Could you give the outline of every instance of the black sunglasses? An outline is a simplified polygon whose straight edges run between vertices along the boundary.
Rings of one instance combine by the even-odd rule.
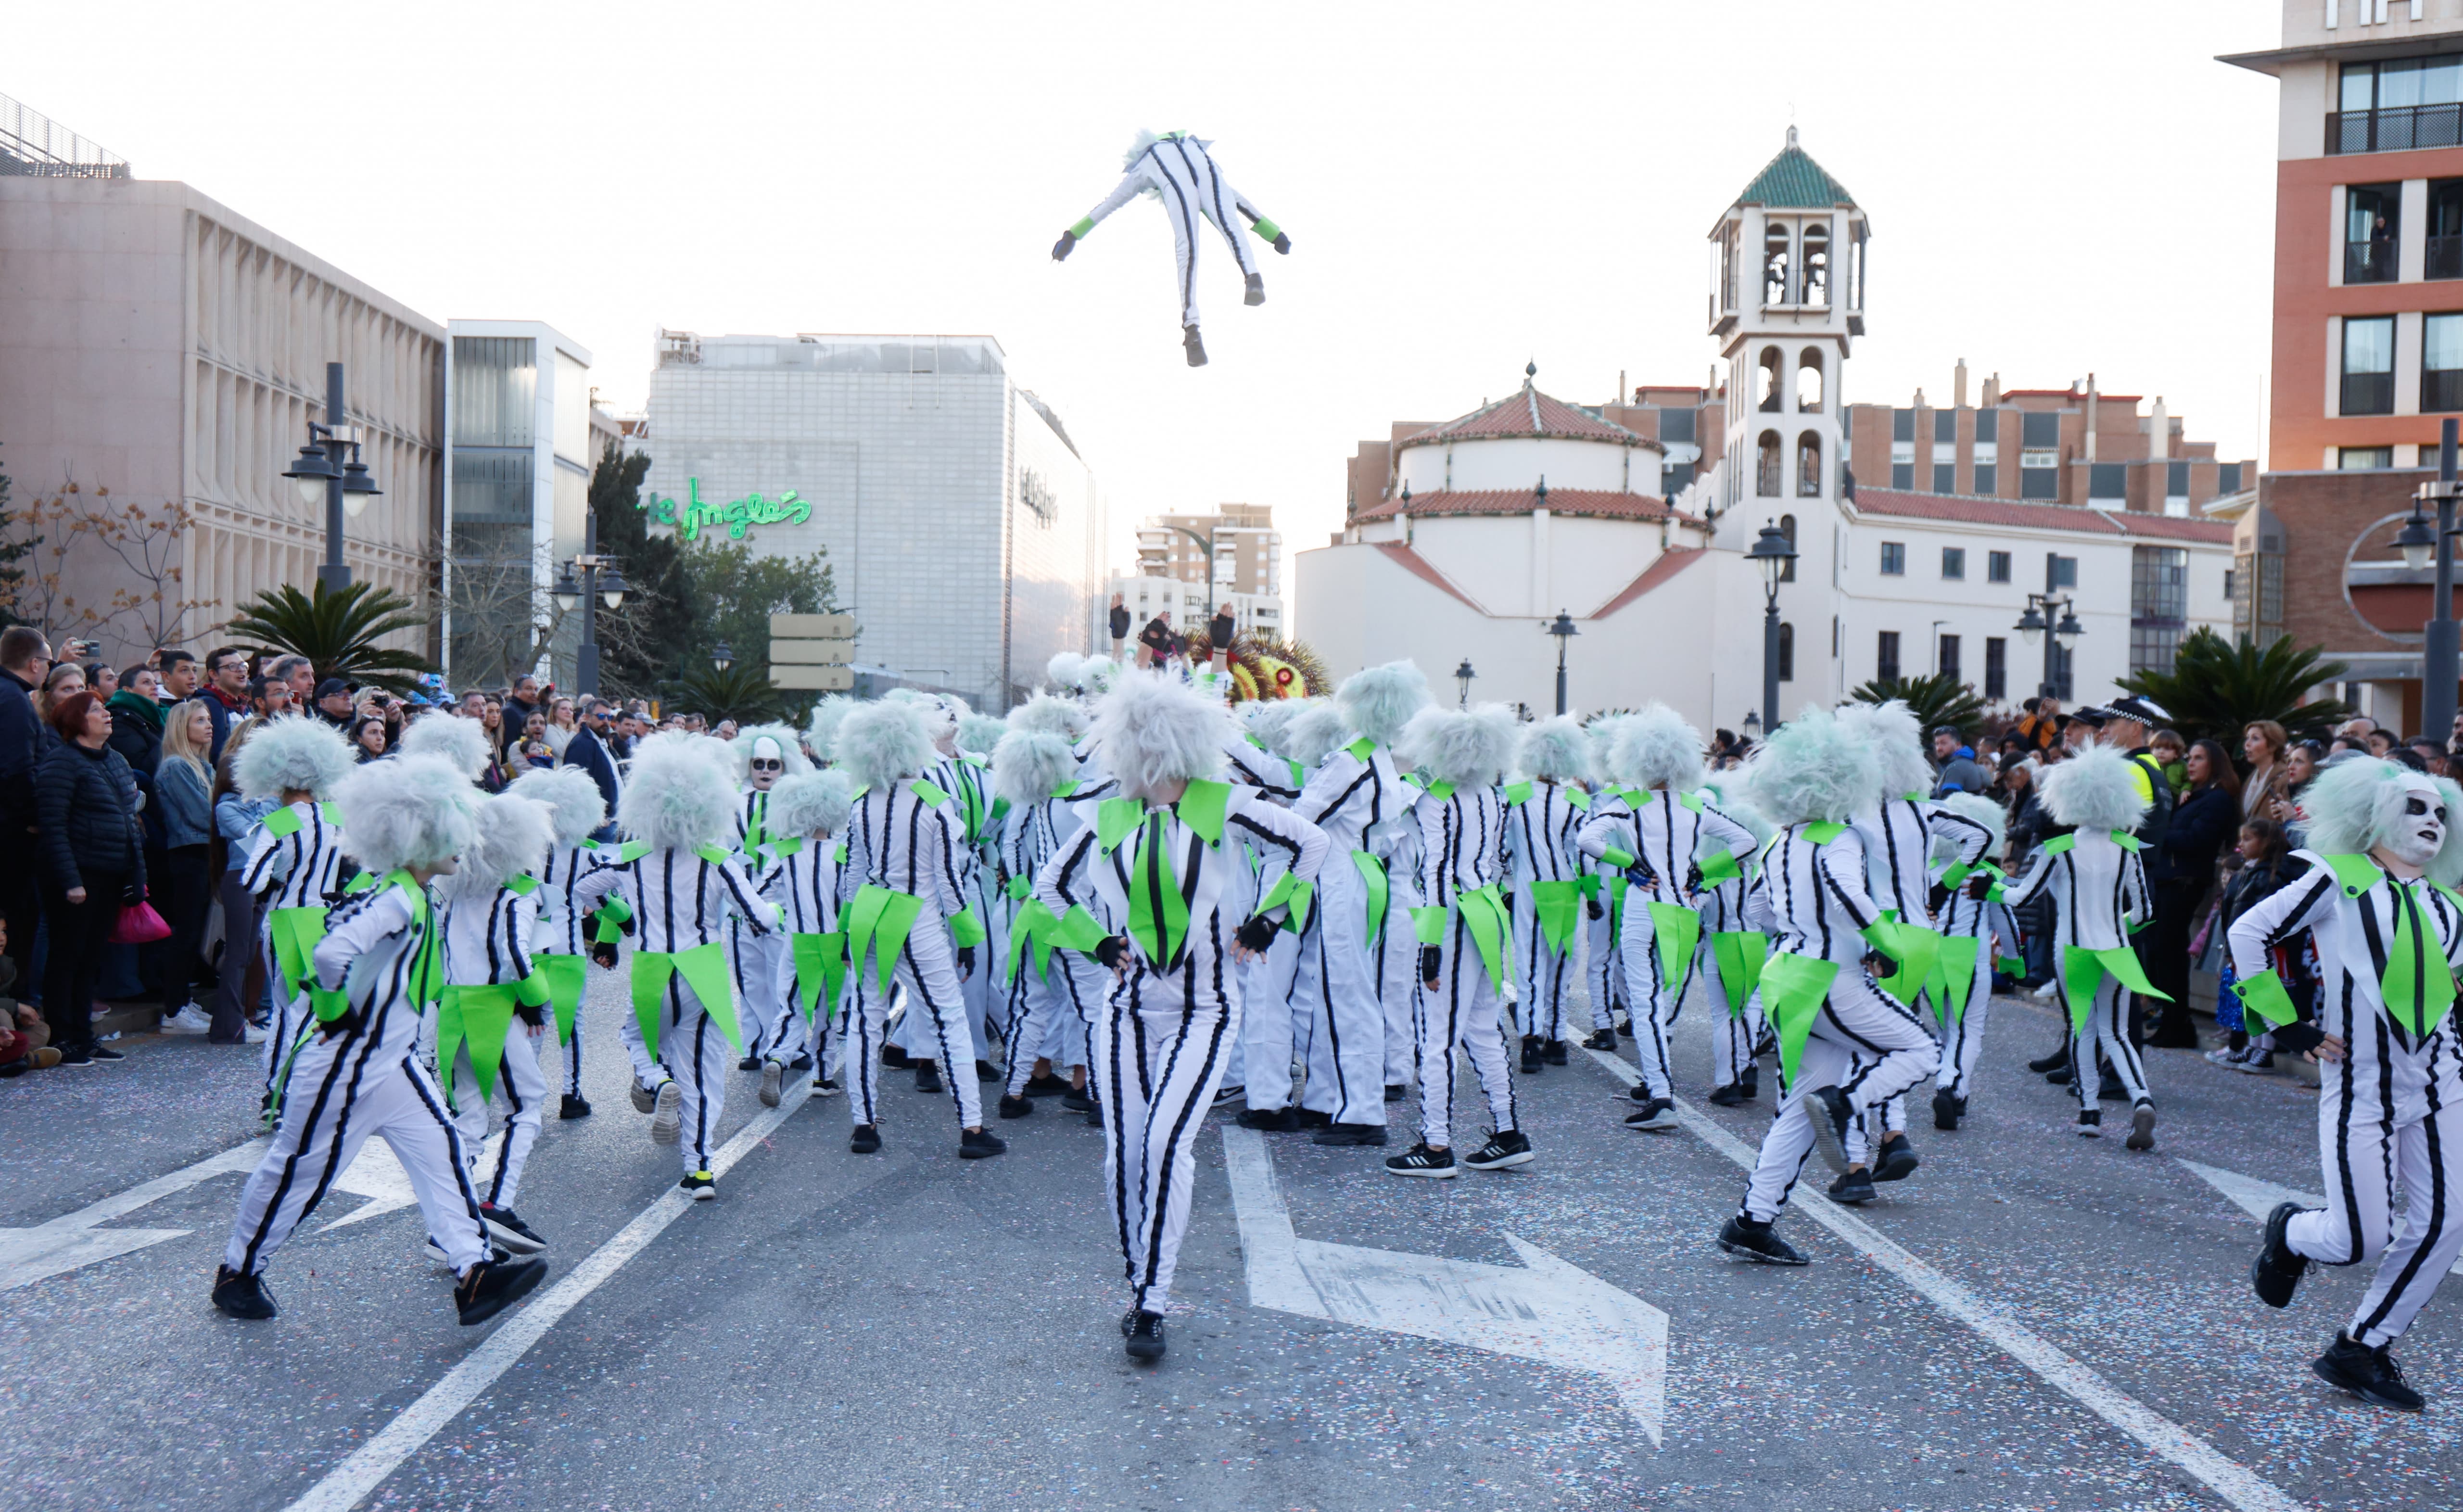
[[[783,759],[760,758],[756,757],[750,760],[750,768],[754,771],[783,771]]]

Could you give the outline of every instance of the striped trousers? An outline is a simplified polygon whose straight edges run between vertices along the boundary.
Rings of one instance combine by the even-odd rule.
[[[1178,1252],[1188,1224],[1194,1182],[1196,1143],[1238,1029],[1236,1007],[1218,999],[1189,999],[1175,979],[1135,967],[1112,987],[1096,1018],[1093,1071],[1105,1115],[1103,1178],[1134,1306],[1160,1312],[1167,1305]]]

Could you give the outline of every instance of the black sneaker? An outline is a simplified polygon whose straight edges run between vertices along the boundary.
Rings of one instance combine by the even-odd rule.
[[[998,1116],[1004,1119],[1016,1119],[1031,1116],[1035,1110],[1032,1101],[1023,1095],[1014,1095],[1004,1094],[999,1100],[997,1107]]]
[[[882,1141],[876,1125],[855,1125],[851,1132],[850,1152],[857,1154],[869,1154],[879,1151],[882,1147]]]
[[[1625,1099],[1634,1103],[1646,1105],[1655,1100],[1646,1083],[1636,1082],[1623,1094]]]
[[[756,1054],[748,1054],[737,1063],[736,1068],[740,1071],[755,1071],[760,1070],[764,1063],[761,1057]]]
[[[279,1313],[275,1302],[258,1275],[232,1272],[228,1266],[218,1266],[211,1290],[211,1302],[217,1309],[235,1318],[255,1321],[272,1319]]]
[[[800,1052],[788,1062],[789,1070],[805,1071],[814,1069],[814,1062],[810,1052]]]
[[[1843,1173],[1848,1168],[1846,1138],[1855,1117],[1852,1106],[1837,1086],[1831,1085],[1808,1089],[1803,1095],[1805,1109],[1810,1118],[1817,1150],[1835,1172]]]
[[[1451,1150],[1432,1150],[1424,1142],[1416,1143],[1407,1152],[1385,1159],[1384,1165],[1388,1172],[1399,1176],[1454,1179],[1459,1173]]]
[[[1717,1088],[1706,1099],[1711,1105],[1720,1107],[1738,1107],[1746,1098],[1740,1084],[1728,1084]]]
[[[1527,1137],[1520,1129],[1495,1132],[1476,1150],[1462,1158],[1462,1166],[1474,1171],[1495,1171],[1527,1164],[1537,1157]]]
[[[1808,1260],[1776,1234],[1773,1224],[1734,1216],[1726,1221],[1717,1238],[1717,1244],[1724,1252],[1760,1263],[1787,1266],[1805,1266]]]
[[[483,1224],[492,1241],[516,1254],[535,1253],[547,1247],[548,1241],[530,1228],[512,1209],[483,1202],[479,1210]]]
[[[986,1060],[979,1058],[975,1061],[975,1070],[980,1084],[995,1084],[1004,1081],[1002,1074]]]
[[[2098,1095],[2099,1101],[2128,1101],[2128,1093],[2125,1086],[2118,1077],[2109,1072],[2103,1072],[2100,1078]]]
[[[1313,1143],[1319,1146],[1338,1147],[1384,1147],[1387,1143],[1387,1129],[1382,1124],[1330,1123],[1313,1137]]]
[[[1234,1101],[1239,1101],[1245,1098],[1245,1086],[1237,1084],[1219,1085],[1211,1098],[1211,1106],[1219,1107]]]
[[[71,1048],[63,1051],[57,1063],[58,1067],[89,1067],[97,1063],[92,1052],[84,1048]],[[270,1114],[270,1099],[268,1111]]]
[[[1073,1090],[1071,1085],[1066,1079],[1052,1073],[1030,1077],[1023,1089],[1024,1095],[1029,1097],[1066,1096]]]
[[[941,1093],[945,1088],[937,1067],[937,1063],[926,1061],[913,1062],[915,1090],[921,1093]]]
[[[2157,1114],[2152,1104],[2142,1102],[2132,1109],[2132,1128],[2125,1142],[2125,1149],[2135,1151],[2150,1150],[2155,1147],[2154,1130]]]
[[[1919,1168],[1921,1161],[1904,1133],[1895,1133],[1885,1138],[1879,1150],[1879,1159],[1872,1172],[1872,1178],[1877,1181],[1896,1181],[1904,1179]]]
[[[1237,1115],[1234,1121],[1239,1127],[1266,1131],[1286,1132],[1298,1131],[1302,1127],[1297,1109],[1289,1107],[1262,1109],[1248,1107]]]
[[[1741,1076],[1740,1085],[1743,1098],[1749,1102],[1757,1098],[1758,1088],[1757,1067],[1749,1063]]]
[[[1305,1129],[1321,1129],[1331,1127],[1334,1121],[1331,1113],[1301,1107],[1297,1110],[1299,1126]]]
[[[1184,326],[1184,344],[1187,365],[1193,367],[1207,365],[1208,360],[1197,325],[1192,323]],[[1156,1356],[1162,1353],[1159,1341],[1155,1349]],[[1135,1353],[1135,1345],[1133,1340],[1131,1352]]]
[[[1254,273],[1247,274],[1244,296],[1244,304],[1252,307],[1264,304],[1266,296],[1263,288],[1261,274]]]
[[[884,1043],[881,1053],[881,1065],[895,1069],[907,1067],[910,1063],[910,1058],[903,1048],[891,1043]]]
[[[2289,1221],[2304,1210],[2295,1203],[2285,1202],[2276,1205],[2265,1222],[2260,1252],[2252,1262],[2251,1279],[2259,1301],[2275,1308],[2284,1308],[2292,1303],[2299,1283],[2310,1268],[2311,1261],[2289,1247],[2286,1232]]]
[[[1827,1194],[1832,1200],[1845,1204],[1858,1205],[1874,1200],[1877,1196],[1874,1173],[1863,1169],[1852,1169],[1838,1176],[1827,1190]]]
[[[1672,1099],[1653,1098],[1646,1101],[1641,1110],[1627,1116],[1624,1121],[1624,1128],[1638,1131],[1671,1132],[1679,1128]]]
[[[575,1094],[567,1093],[562,1095],[559,1107],[559,1119],[569,1121],[590,1117],[593,1111],[588,1100]]]
[[[1387,1105],[1402,1103],[1406,1095],[1406,1087],[1405,1084],[1385,1084],[1384,1090],[1384,1100]]]
[[[829,1097],[839,1095],[842,1089],[835,1079],[824,1076],[817,1078],[811,1085],[812,1095],[818,1097]]]
[[[1538,1074],[1541,1069],[1537,1036],[1523,1036],[1520,1042],[1519,1073],[1527,1076]]]
[[[2073,1078],[2072,1070],[2065,1064],[2044,1073],[2044,1080],[2050,1085],[2065,1086],[2071,1085]]]
[[[1082,1113],[1091,1111],[1096,1107],[1092,1098],[1084,1089],[1070,1087],[1060,1093],[1060,1105],[1068,1110]]]
[[[1932,1098],[1934,1124],[1937,1130],[1955,1130],[1965,1111],[1965,1100],[1955,1096],[1947,1088],[1938,1088]]]
[[[500,1261],[492,1260],[476,1263],[457,1282],[454,1292],[461,1326],[469,1326],[488,1321],[536,1287],[548,1273],[548,1262],[534,1256]]]
[[[2080,1111],[2077,1117],[2077,1132],[2082,1137],[2101,1138],[2101,1109],[2087,1108]]]
[[[2340,1331],[2334,1345],[2312,1365],[2313,1371],[2324,1381],[2375,1405],[2411,1412],[2422,1412],[2426,1401],[2420,1392],[2409,1386],[2385,1345],[2372,1349],[2350,1339],[2345,1333]]]
[[[716,1194],[714,1173],[706,1170],[689,1172],[681,1178],[677,1189],[685,1192],[695,1201],[714,1200]]]
[[[123,1053],[100,1044],[89,1046],[86,1052],[94,1063],[111,1063],[122,1062],[128,1058]]]
[[[1088,1127],[1099,1129],[1104,1128],[1104,1119],[1101,1105],[1099,1103],[1090,1107],[1084,1116],[1084,1122]]]
[[[1612,1029],[1602,1028],[1596,1030],[1580,1042],[1585,1049],[1614,1052],[1617,1047],[1616,1035]]]
[[[979,1159],[996,1156],[1007,1150],[1006,1143],[986,1129],[963,1130],[959,1153],[963,1159]]]
[[[1150,1361],[1162,1358],[1166,1348],[1165,1323],[1161,1313],[1139,1309],[1124,1316],[1123,1326],[1126,1352],[1133,1359]],[[1192,342],[1195,328],[1190,327]]]
[[[2050,1054],[2029,1061],[2026,1065],[2029,1070],[2040,1074],[2067,1068],[2068,1049],[2065,1043]]]
[[[1565,1041],[1543,1038],[1540,1042],[1541,1059],[1549,1065],[1565,1066],[1569,1064],[1569,1050]]]

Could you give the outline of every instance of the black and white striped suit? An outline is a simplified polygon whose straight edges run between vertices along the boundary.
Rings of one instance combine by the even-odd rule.
[[[324,909],[338,890],[345,861],[340,850],[340,824],[327,817],[322,803],[294,802],[272,812],[297,815],[299,822],[288,835],[276,836],[260,822],[241,876],[244,889],[258,900],[257,916],[263,922],[254,946],[263,955],[273,1014],[263,1047],[265,1086],[269,1099],[280,1091],[281,1068],[295,1043],[314,1021],[304,997],[306,983],[286,983],[273,943],[272,919],[276,910],[294,908]]]
[[[781,909],[783,919],[771,995],[776,1005],[775,1016],[765,1036],[767,1058],[785,1063],[806,1050],[814,1057],[816,1081],[830,1073],[833,1044],[843,1052],[843,1029],[834,1030],[834,1019],[841,1005],[829,995],[827,983],[806,983],[799,978],[792,941],[795,935],[834,933],[841,930],[843,883],[839,842],[834,837],[774,837],[764,850],[755,887],[763,898]],[[817,988],[820,994],[809,1024],[802,1014],[805,989]]]
[[[2073,1012],[2064,948],[2109,949],[2129,947],[2132,926],[2151,918],[2151,904],[2140,857],[2107,831],[2074,831],[2068,848],[2039,850],[2025,875],[2006,888],[2005,901],[2015,910],[2042,896],[2053,908],[2052,947],[2058,998],[2066,1012]],[[2150,1102],[2142,1061],[2127,1032],[2129,988],[2108,971],[2098,982],[2083,1031],[2071,1037],[2069,1047],[2074,1088],[2083,1110],[2095,1110],[2101,1083],[2098,1051],[2124,1084],[2133,1107]]]
[[[770,1028],[779,1019],[779,1004],[774,999],[780,956],[787,949],[783,935],[752,931],[739,920],[729,925],[727,945],[734,990],[740,1007],[746,1056],[762,1056]],[[749,877],[756,877],[767,863],[758,852],[768,838],[766,812],[769,791],[747,786],[741,793],[735,820],[734,853]]]
[[[444,904],[443,962],[447,985],[516,985],[533,972],[530,942],[537,930],[540,887],[524,893],[507,886],[476,899],[452,892]],[[539,1065],[539,1048],[553,1030],[553,1016],[543,1009],[534,1027],[518,1011],[507,1028],[495,1090],[508,1106],[506,1132],[491,1170],[472,1172],[486,1202],[501,1207],[515,1207],[521,1174],[540,1130],[548,1086]],[[451,1064],[440,1066],[467,1157],[476,1164],[488,1133],[490,1097],[478,1091],[468,1044],[458,1047]]]
[[[1082,1010],[1072,971],[1073,953],[1053,946],[1045,957],[1045,970],[1037,971],[1035,947],[1031,943],[1020,949],[1016,973],[1004,986],[1003,1038],[1007,1046],[1006,1096],[1022,1096],[1037,1058],[1051,1059],[1057,1065],[1084,1065],[1097,991],[1087,992]],[[1021,878],[1031,898],[1033,877],[1080,822],[1070,800],[1056,795],[1012,810],[1006,817],[1000,842],[1001,870],[1016,885]],[[996,973],[1008,970],[1007,948],[988,966]],[[1010,929],[1019,928],[1014,911]]]
[[[1310,1021],[1303,1052],[1308,1074],[1301,1106],[1348,1125],[1384,1124],[1384,1092],[1389,1064],[1410,1055],[1407,1014],[1415,952],[1405,898],[1417,890],[1394,861],[1396,825],[1406,822],[1420,792],[1404,782],[1388,750],[1375,746],[1364,757],[1346,748],[1332,752],[1309,779],[1291,812],[1324,831],[1334,850],[1318,879],[1316,918],[1303,937],[1293,990],[1296,1013],[1304,1005]],[[1373,922],[1367,915],[1372,894],[1354,856],[1366,855],[1384,872],[1388,891],[1385,912]],[[1389,1055],[1389,996],[1404,1003],[1403,1030]]]
[[[1934,928],[1929,907],[1930,857],[1937,843],[1954,850],[1954,860],[1971,866],[1980,860],[1994,840],[1989,828],[1924,797],[1909,794],[1853,815],[1850,822],[1866,844],[1868,890],[1876,905],[1907,925]],[[1901,1096],[1883,1105],[1876,1117],[1885,1132],[1903,1132],[1906,1127],[1906,1100]],[[1922,982],[1907,990],[1910,998],[1922,991]]]
[[[1423,1142],[1432,1149],[1450,1148],[1457,1044],[1470,1057],[1497,1132],[1518,1129],[1511,1070],[1501,1034],[1502,1005],[1459,899],[1462,893],[1500,886],[1505,877],[1506,805],[1498,789],[1484,787],[1425,796],[1415,809],[1422,836],[1419,890],[1425,909],[1444,911],[1433,987],[1422,977],[1416,997],[1416,1052]],[[1514,943],[1499,939],[1509,971]]]
[[[604,866],[617,852],[586,842],[580,845],[554,847],[538,873],[538,928],[532,944],[538,953],[587,957],[591,943],[587,919],[617,881]],[[570,1039],[564,1046],[563,1093],[580,1097],[580,1074],[586,1017],[577,1004]],[[620,1020],[637,1041],[641,1031],[628,1012]]]
[[[1154,141],[1128,167],[1121,183],[1073,230],[1080,237],[1144,189],[1158,192],[1172,228],[1185,327],[1199,323],[1194,283],[1199,226],[1210,221],[1224,236],[1244,276],[1257,272],[1233,215],[1256,221],[1260,212],[1227,183],[1203,142],[1186,134],[1176,134]]]
[[[1538,922],[1531,886],[1534,882],[1579,884],[1582,866],[1575,839],[1587,815],[1571,801],[1568,789],[1551,780],[1534,779],[1527,797],[1507,809],[1505,850],[1513,895],[1514,947],[1517,1033],[1553,1041],[1565,1039],[1565,991],[1582,918],[1579,907],[1561,953],[1547,942]]]
[[[922,909],[892,960],[892,985],[906,994],[906,1041],[911,1053],[941,1063],[962,1129],[981,1127],[980,1089],[970,1063],[974,1058],[949,920],[970,904],[964,823],[953,802],[930,803],[914,792],[911,778],[862,795],[850,817],[841,890],[850,902],[863,886],[920,898]],[[849,1113],[857,1126],[879,1125],[879,1055],[892,993],[882,986],[877,944],[868,943],[859,958],[850,940],[850,970],[856,981],[847,1063],[853,1069]],[[978,947],[973,971],[988,969]]]
[[[2240,916],[2228,934],[2236,975],[2249,978],[2270,968],[2269,950],[2309,931],[2322,971],[2318,1030],[2344,1043],[2343,1058],[2320,1064],[2319,1142],[2328,1206],[2294,1216],[2286,1233],[2292,1250],[2331,1266],[2377,1261],[2377,1273],[2345,1330],[2353,1340],[2373,1348],[2400,1338],[2463,1252],[2463,1023],[2452,1010],[2425,1036],[2412,1033],[2386,1010],[2382,982],[2405,893],[2425,935],[2418,970],[2431,972],[2463,964],[2463,913],[2452,896],[2422,882],[2384,877],[2351,897],[2321,856],[2306,850],[2294,853],[2312,869]],[[2398,1186],[2409,1201],[2397,1235],[2392,1194]]]

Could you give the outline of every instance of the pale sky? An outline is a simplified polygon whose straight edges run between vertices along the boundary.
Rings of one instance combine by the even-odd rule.
[[[1510,390],[1529,360],[1556,396],[1597,405],[1627,382],[1700,383],[1715,355],[1705,330],[1708,229],[1797,124],[1803,146],[1855,195],[1873,224],[1867,324],[1843,379],[1849,402],[1947,397],[1956,359],[2015,387],[2059,387],[2094,370],[2105,391],[2159,394],[2227,459],[2258,453],[2269,328],[2276,83],[2212,58],[2277,43],[2280,10],[2265,0],[2065,0],[2058,5],[1937,0],[1646,1],[1613,5],[874,5],[184,4],[102,0],[15,8],[0,89],[130,160],[141,177],[181,179],[431,318],[543,318],[593,349],[601,395],[624,411],[643,404],[656,331],[991,333],[1067,424],[1110,501],[1121,565],[1139,516],[1234,500],[1274,505],[1290,552],[1340,527],[1343,459],[1395,419],[1444,420]],[[1153,201],[1133,202],[1057,265],[1049,245],[1118,181],[1121,151],[1141,126],[1206,136],[1232,181],[1294,237],[1292,256],[1259,249],[1270,302],[1250,310],[1219,237],[1201,248],[1199,296],[1212,365],[1182,363],[1167,224]]]

